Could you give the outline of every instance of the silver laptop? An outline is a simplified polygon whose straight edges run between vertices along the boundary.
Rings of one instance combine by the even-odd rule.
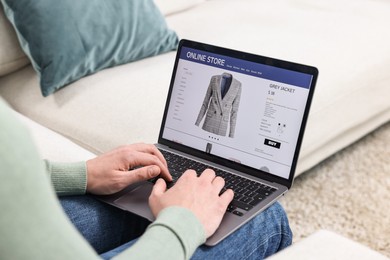
[[[272,204],[290,189],[293,182],[295,169],[318,73],[317,69],[313,67],[242,52],[187,40],[180,40],[159,135],[157,146],[164,155],[168,163],[170,171],[175,181],[188,168],[194,169],[200,174],[206,167],[215,170],[216,174],[225,178],[227,188],[233,189],[235,193],[234,201],[230,204],[220,226],[214,235],[207,239],[206,245],[214,246]],[[154,179],[133,185],[116,194],[99,198],[110,204],[153,221],[153,216],[148,205],[148,198],[151,192]]]

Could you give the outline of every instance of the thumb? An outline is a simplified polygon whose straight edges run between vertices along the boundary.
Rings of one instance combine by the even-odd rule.
[[[164,194],[166,190],[166,185],[165,181],[161,178],[159,178],[153,187],[151,194],[149,197],[149,205],[152,212],[155,217],[157,217],[159,213],[163,208],[161,198]]]
[[[129,178],[131,181],[129,182],[133,183],[150,179],[155,177],[159,175],[160,173],[160,169],[158,166],[152,165],[150,166],[146,166],[130,171]]]
[[[159,178],[156,182],[154,186],[153,187],[152,193],[153,195],[158,197],[162,195],[164,192],[165,194],[166,188],[167,190],[166,182],[161,178]]]

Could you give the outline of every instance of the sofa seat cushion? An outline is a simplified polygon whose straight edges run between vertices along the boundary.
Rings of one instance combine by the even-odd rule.
[[[6,99],[15,110],[37,122],[71,139],[94,153],[100,153],[111,149],[119,145],[137,142],[145,142],[152,143],[157,141],[159,127],[164,107],[164,103],[168,88],[175,53],[171,52],[159,56],[107,69],[93,75],[87,76],[45,98],[40,94],[38,77],[32,67],[30,66],[0,79],[0,95]]]
[[[41,125],[19,113],[15,111],[15,115],[29,130],[40,154],[41,158],[56,162],[74,162],[91,159],[96,155],[73,142],[67,138]]]

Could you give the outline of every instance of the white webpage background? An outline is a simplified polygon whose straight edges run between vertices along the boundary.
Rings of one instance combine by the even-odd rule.
[[[180,59],[177,70],[165,125],[163,138],[204,151],[208,142],[212,144],[211,154],[235,161],[257,169],[267,167],[270,173],[288,179],[308,93],[307,89],[230,71]],[[234,138],[212,134],[202,129],[204,117],[198,128],[195,123],[202,105],[212,75],[220,75],[224,72],[228,72],[242,84],[241,98],[237,116],[235,133]],[[265,138],[279,142],[280,148],[264,145]],[[293,93],[270,87],[270,84],[287,87],[293,89]]]

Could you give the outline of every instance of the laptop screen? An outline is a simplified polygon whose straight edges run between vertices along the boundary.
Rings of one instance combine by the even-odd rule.
[[[304,117],[310,89],[313,84],[313,75],[295,70],[272,65],[272,61],[263,58],[258,61],[255,56],[249,57],[241,53],[229,55],[218,53],[212,49],[188,47],[181,45],[178,52],[167,105],[161,134],[164,139],[195,149],[204,153],[226,159],[285,179],[289,179],[293,161],[297,159],[296,150]]]

